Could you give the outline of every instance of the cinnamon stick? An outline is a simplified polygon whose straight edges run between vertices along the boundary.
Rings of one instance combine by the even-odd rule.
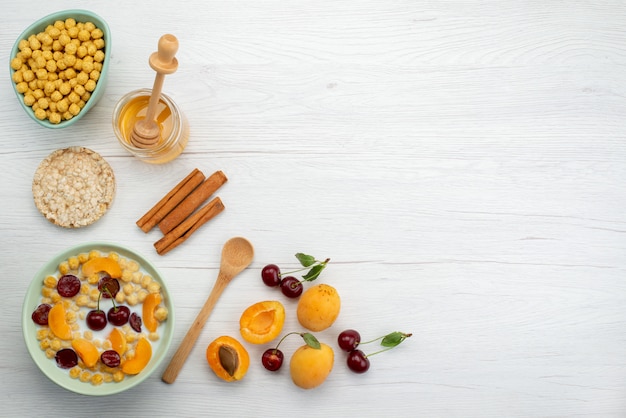
[[[184,221],[154,244],[155,249],[159,255],[163,255],[175,248],[186,240],[200,227],[224,210],[224,205],[219,197],[217,196],[195,213]]]
[[[205,180],[204,174],[196,168],[180,182],[153,207],[136,222],[137,226],[147,233],[155,226],[195,189]]]
[[[166,216],[158,222],[158,226],[163,234],[167,234],[180,224],[192,213],[212,196],[215,191],[221,187],[228,179],[222,171],[216,171],[192,192],[175,208]]]

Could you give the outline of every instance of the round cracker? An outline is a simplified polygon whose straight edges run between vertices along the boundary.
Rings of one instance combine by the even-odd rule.
[[[90,225],[104,215],[112,203],[115,193],[116,185],[113,171],[109,164],[97,153],[85,147],[76,146],[63,149],[56,150],[41,162],[34,175],[32,190],[36,207],[48,220],[56,225],[67,228],[77,228]]]

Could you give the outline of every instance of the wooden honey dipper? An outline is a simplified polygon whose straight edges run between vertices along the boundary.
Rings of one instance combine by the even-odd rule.
[[[151,54],[149,61],[151,68],[156,71],[156,75],[145,118],[136,122],[130,138],[133,145],[139,148],[149,148],[157,144],[161,133],[159,126],[155,119],[155,115],[160,97],[165,75],[174,73],[177,70],[178,62],[175,56],[178,49],[178,40],[174,35],[166,34],[159,39],[158,46],[158,51]]]

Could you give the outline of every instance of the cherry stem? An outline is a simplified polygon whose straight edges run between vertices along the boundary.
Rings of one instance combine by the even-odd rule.
[[[366,358],[367,358],[374,355],[390,350],[395,347],[389,347],[382,350],[376,351],[376,352],[365,355],[363,356]]]
[[[115,303],[115,299],[112,294],[109,290],[107,286],[103,286],[103,292],[106,292],[109,296],[113,304],[114,311],[117,312],[118,308]]]
[[[285,275],[289,275],[295,273],[305,270],[310,269],[315,266],[318,265],[327,265],[330,260],[330,258],[328,258],[323,261],[316,260],[314,263],[306,267],[304,267],[294,270],[282,273],[279,273],[279,277],[281,277],[281,278]],[[304,281],[299,281],[302,282]]]
[[[276,346],[273,350],[274,355],[278,350],[279,345],[290,335],[292,335],[296,334],[303,338],[307,344],[308,345],[310,345],[305,336],[306,335],[308,334],[309,338],[312,338],[317,344],[317,341],[313,335],[312,337],[312,334],[301,332],[297,332],[296,331],[288,333],[281,338]]]
[[[296,334],[302,335],[302,333],[296,332],[291,332],[285,335],[280,339],[278,343],[274,349],[274,355],[277,351],[279,346],[287,336],[291,335]]]

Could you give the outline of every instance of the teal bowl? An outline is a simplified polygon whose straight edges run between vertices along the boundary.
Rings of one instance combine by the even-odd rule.
[[[95,396],[104,396],[120,393],[136,386],[150,377],[161,365],[165,359],[173,337],[175,321],[174,306],[171,296],[163,277],[152,263],[140,254],[127,247],[107,242],[88,242],[63,250],[42,266],[36,274],[26,292],[22,309],[22,325],[23,335],[26,347],[35,364],[48,379],[69,391],[84,395]],[[103,257],[113,251],[126,260],[133,260],[138,263],[141,272],[151,276],[154,282],[160,283],[161,303],[168,311],[168,317],[158,327],[159,339],[153,343],[152,355],[148,363],[140,373],[135,375],[128,375],[122,380],[118,382],[113,381],[95,385],[90,382],[84,382],[71,376],[68,370],[58,367],[54,357],[49,358],[41,346],[38,337],[38,331],[48,327],[35,324],[30,316],[42,301],[42,292],[44,279],[50,275],[59,276],[59,265],[70,257],[88,253],[93,250],[98,251]],[[95,331],[93,338],[101,340],[115,328],[110,322],[97,336]],[[112,304],[111,300],[102,298],[100,302],[100,308],[106,312],[111,308]],[[76,322],[79,326],[81,333],[88,330],[84,320],[79,317]],[[141,305],[130,305],[131,311],[141,312]],[[93,308],[84,307],[80,310],[88,310]],[[146,334],[145,326],[142,331]]]
[[[78,9],[71,9],[53,13],[38,20],[23,31],[16,40],[11,51],[9,62],[10,78],[10,82],[20,104],[28,116],[40,125],[47,128],[58,129],[67,127],[76,123],[86,115],[97,103],[102,97],[104,93],[106,85],[111,53],[111,37],[110,30],[105,20],[96,14],[90,11]],[[104,35],[105,46],[104,49],[105,57],[99,79],[89,99],[77,115],[68,120],[64,120],[59,123],[52,123],[46,119],[41,120],[36,117],[31,107],[27,106],[24,102],[24,95],[17,90],[16,84],[13,80],[13,75],[16,71],[11,68],[11,60],[17,56],[19,43],[22,39],[26,39],[30,36],[45,31],[46,27],[59,20],[64,20],[68,18],[73,18],[78,22],[92,22],[97,28],[101,29]]]

